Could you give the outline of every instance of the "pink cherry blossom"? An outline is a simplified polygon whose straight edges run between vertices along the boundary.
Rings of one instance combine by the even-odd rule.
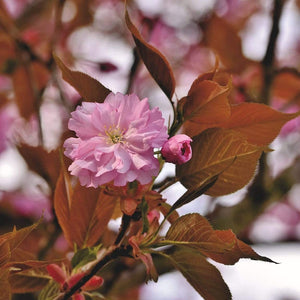
[[[192,150],[190,144],[192,140],[190,137],[184,134],[179,134],[170,138],[163,146],[161,151],[162,155],[165,160],[165,161],[170,162],[176,164],[182,164],[190,160],[192,156]]]
[[[161,113],[157,107],[150,110],[147,98],[140,100],[135,94],[127,95],[110,93],[103,103],[97,103],[83,102],[71,115],[69,122],[69,129],[75,131],[77,138],[67,138],[64,144],[65,150],[65,155],[72,159],[73,161],[69,168],[70,173],[78,177],[82,185],[89,187],[96,187],[113,181],[115,186],[124,186],[127,182],[131,182],[137,180],[142,184],[148,184],[152,179],[152,177],[157,175],[159,171],[159,161],[153,154],[153,149],[161,147],[168,138],[166,125],[164,127],[164,120]]]

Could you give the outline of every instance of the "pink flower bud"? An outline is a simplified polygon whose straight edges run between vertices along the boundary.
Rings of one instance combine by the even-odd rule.
[[[85,285],[84,285],[82,289],[85,291],[90,291],[95,290],[102,286],[102,285],[104,281],[102,277],[94,275],[91,279],[87,281]]]
[[[182,164],[190,160],[192,156],[192,150],[190,144],[192,140],[190,137],[184,134],[179,134],[170,138],[163,146],[161,150],[161,153],[166,162],[170,162],[176,164]]]
[[[49,274],[54,280],[62,285],[65,281],[67,277],[66,274],[63,269],[59,266],[55,264],[50,264],[47,266],[47,270]]]

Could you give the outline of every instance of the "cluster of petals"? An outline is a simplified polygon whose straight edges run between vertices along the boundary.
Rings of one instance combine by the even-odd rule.
[[[140,100],[135,94],[125,95],[119,93],[110,93],[103,103],[98,103],[84,102],[71,114],[71,118],[68,125],[70,130],[75,131],[76,137],[69,138],[64,142],[65,151],[65,155],[72,159],[73,161],[69,168],[70,173],[78,177],[82,185],[89,187],[96,187],[111,182],[116,186],[124,186],[127,182],[131,182],[137,180],[142,184],[146,184],[152,181],[153,176],[157,176],[159,169],[159,161],[154,155],[154,148],[160,148],[166,141],[168,137],[167,130],[161,113],[157,107],[152,109],[149,108],[149,104],[147,99]]]

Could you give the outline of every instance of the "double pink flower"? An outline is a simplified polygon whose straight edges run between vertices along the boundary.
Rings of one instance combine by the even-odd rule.
[[[177,164],[181,164],[189,160],[192,154],[190,144],[191,140],[188,136],[180,134],[172,137],[168,140],[167,130],[161,113],[157,107],[150,109],[147,98],[140,100],[135,94],[127,95],[110,93],[103,103],[84,102],[72,113],[69,122],[69,129],[75,131],[77,137],[68,138],[64,143],[65,155],[74,160],[69,169],[71,174],[78,177],[82,185],[89,187],[96,187],[111,182],[116,186],[124,186],[129,182],[137,180],[143,185],[150,183],[154,176],[158,175],[160,167],[158,159],[154,155],[154,148],[162,148],[161,152],[164,160]]]
[[[69,121],[69,129],[75,131],[77,137],[67,139],[64,144],[65,150],[65,155],[72,159],[73,161],[69,168],[71,174],[79,177],[81,184],[90,187],[96,187],[112,181],[115,186],[124,186],[127,182],[131,182],[137,180],[142,184],[147,184],[152,180],[153,176],[157,176],[160,168],[158,159],[154,155],[154,148],[160,148],[167,140],[168,136],[166,127],[161,113],[157,107],[150,109],[147,98],[141,100],[135,95],[124,95],[120,93],[115,94],[111,93],[107,97],[103,103],[96,103],[84,102],[72,113],[72,117]]]

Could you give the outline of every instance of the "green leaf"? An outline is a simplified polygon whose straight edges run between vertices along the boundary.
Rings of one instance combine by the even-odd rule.
[[[100,83],[100,82],[86,74],[78,71],[73,71],[68,68],[55,54],[53,54],[54,60],[55,58],[56,63],[61,70],[62,71],[63,79],[73,86],[75,88],[85,101],[94,102],[103,102],[108,95],[111,91]]]
[[[193,155],[191,160],[184,164],[176,166],[176,175],[184,186],[188,189],[193,189],[206,180],[218,174],[220,174],[215,184],[204,193],[213,196],[219,196],[228,194],[237,191],[246,185],[254,175],[256,168],[257,162],[262,152],[266,148],[253,145],[248,143],[245,137],[241,134],[233,130],[216,128],[206,130],[197,136],[193,138],[192,147]]]
[[[125,18],[126,24],[132,35],[134,40],[137,47],[138,52],[145,65],[153,78],[157,83],[170,100],[174,94],[175,86],[175,81],[173,73],[169,63],[165,57],[154,47],[145,41],[141,35],[138,30],[132,22],[126,8]]]
[[[209,263],[203,255],[198,251],[194,249],[186,247],[181,247],[175,246],[170,249],[168,249],[165,253],[159,252],[162,255],[168,258],[174,266],[176,268],[180,271],[187,280],[204,299],[209,300],[227,300],[232,299],[230,291],[228,287],[224,281],[218,269]]]
[[[97,259],[97,253],[99,250],[101,246],[101,245],[94,247],[81,249],[74,254],[71,261],[72,269],[81,268],[79,267],[83,266],[89,262],[93,261]]]

